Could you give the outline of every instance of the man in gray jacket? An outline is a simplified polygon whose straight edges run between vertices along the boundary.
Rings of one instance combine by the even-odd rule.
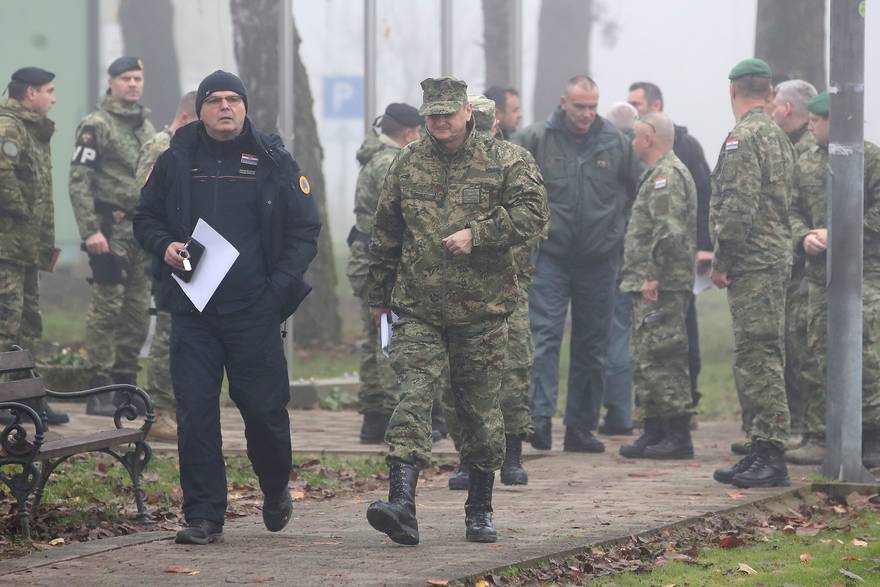
[[[549,239],[542,242],[537,254],[534,279],[529,301],[530,322],[535,346],[535,357],[530,386],[530,400],[535,432],[532,438],[533,447],[541,449],[551,449],[551,418],[556,411],[560,349],[568,306],[573,308],[564,451],[604,452],[604,445],[590,432],[596,428],[603,395],[609,331],[623,240],[640,170],[627,139],[598,114],[599,88],[591,78],[581,75],[570,78],[560,99],[560,105],[547,121],[532,124],[513,138],[533,154],[544,177],[550,203],[551,219]]]

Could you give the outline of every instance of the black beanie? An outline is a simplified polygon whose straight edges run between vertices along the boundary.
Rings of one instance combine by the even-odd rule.
[[[210,94],[219,91],[231,91],[236,93],[242,97],[246,111],[248,106],[246,89],[241,79],[237,76],[231,73],[221,70],[217,70],[203,79],[199,86],[197,91],[195,107],[197,116],[200,118],[200,113],[203,102]]]

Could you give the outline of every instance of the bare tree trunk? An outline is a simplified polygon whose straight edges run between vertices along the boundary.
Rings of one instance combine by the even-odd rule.
[[[544,120],[557,106],[566,81],[574,75],[583,74],[589,75],[591,33],[593,22],[593,0],[543,0],[539,20],[539,41],[533,111],[534,120]]]
[[[176,54],[173,31],[173,9],[171,0],[154,0],[150,2],[144,2],[140,0],[121,0],[119,6],[119,21],[123,38],[123,50],[126,55],[140,57],[144,63],[145,90],[143,101],[153,112],[151,119],[159,127],[170,122],[175,114],[181,94],[178,60]]]
[[[792,79],[803,79],[812,83],[821,90],[825,86],[826,74],[825,49],[825,0],[758,0],[756,28],[755,56],[767,61],[775,75],[785,75]]]
[[[322,169],[323,151],[319,141],[308,76],[299,54],[300,36],[295,32],[294,67],[295,106],[293,154],[312,186],[311,194],[319,208],[322,225],[317,258],[312,262],[305,279],[315,288],[296,313],[294,334],[297,342],[303,344],[338,341],[341,335],[341,321],[335,288],[337,283],[330,228],[327,218],[325,182]],[[278,19],[280,13],[278,0],[230,0],[230,7],[234,29],[235,53],[242,79],[248,89],[249,116],[257,128],[264,130],[277,129],[278,111]]]
[[[510,87],[512,83],[511,75],[510,52],[511,38],[509,28],[511,4],[506,0],[482,0],[484,31],[484,51],[486,78],[486,87],[497,86],[504,88]]]

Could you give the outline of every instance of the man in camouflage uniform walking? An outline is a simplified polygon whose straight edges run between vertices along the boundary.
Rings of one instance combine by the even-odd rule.
[[[347,273],[355,294],[361,303],[361,315],[365,339],[362,345],[359,374],[360,386],[358,401],[363,418],[360,441],[366,444],[382,444],[388,422],[397,402],[399,392],[396,379],[388,359],[383,355],[375,322],[370,314],[366,293],[369,262],[368,247],[380,191],[388,169],[401,148],[419,138],[419,130],[425,121],[415,108],[405,103],[391,103],[379,120],[380,134],[370,132],[359,149],[356,157],[362,166],[358,176],[355,197],[356,222],[347,237],[351,255]]]
[[[632,296],[630,353],[633,373],[633,386],[644,415],[643,433],[633,444],[620,447],[620,454],[627,458],[679,459],[694,458],[689,426],[693,403],[690,384],[688,336],[686,322],[691,302],[695,253],[697,191],[690,172],[673,152],[675,131],[671,120],[660,111],[640,116],[634,127],[633,152],[648,169],[643,173],[626,235],[620,290]]]
[[[542,180],[498,141],[474,133],[465,82],[449,77],[423,80],[424,101],[419,113],[427,117],[427,135],[401,150],[388,171],[377,209],[370,246],[371,258],[368,297],[375,318],[391,310],[399,315],[391,345],[392,362],[401,382],[401,398],[391,418],[385,438],[389,445],[389,501],[371,503],[366,516],[372,526],[400,544],[418,544],[419,538],[414,499],[419,470],[431,463],[430,415],[435,389],[448,369],[450,384],[445,392],[452,397],[461,431],[461,461],[472,467],[469,492],[465,507],[466,536],[469,541],[494,542],[497,538],[492,519],[492,494],[495,470],[502,464],[504,453],[504,427],[500,406],[500,390],[507,340],[507,316],[515,309],[517,293],[516,267],[510,247],[536,237],[543,231],[549,216]]]
[[[156,410],[156,421],[150,429],[149,437],[154,440],[177,442],[175,404],[170,369],[170,343],[171,317],[169,312],[156,310],[155,328],[148,356],[146,390],[150,395]],[[159,156],[169,148],[172,136],[180,128],[198,119],[195,112],[196,92],[186,93],[180,100],[175,117],[169,125],[146,142],[141,149],[137,164],[136,182],[139,187],[145,185],[155,163]]]
[[[826,382],[827,342],[826,251],[828,240],[827,219],[829,118],[830,105],[827,91],[809,101],[810,125],[817,142],[798,159],[795,176],[796,193],[792,216],[792,233],[796,247],[805,253],[807,258],[806,273],[809,286],[808,301],[808,337],[810,358],[804,377],[808,381],[803,446],[787,453],[787,460],[797,464],[821,464],[825,456]],[[865,181],[864,185],[863,306],[862,404],[863,464],[869,468],[880,466],[880,358],[877,353],[878,331],[880,327],[880,147],[870,142],[864,142]]]
[[[786,486],[789,482],[783,447],[789,433],[789,415],[784,382],[784,336],[785,296],[791,269],[791,249],[789,216],[793,181],[794,153],[789,139],[764,110],[772,94],[770,67],[761,59],[747,59],[736,65],[729,73],[731,104],[737,123],[724,142],[713,176],[713,189],[710,216],[715,242],[711,279],[718,288],[727,288],[735,342],[734,375],[745,408],[754,413],[750,431],[750,453],[731,468],[717,470],[714,476],[717,481],[744,487]]]
[[[508,318],[508,342],[501,388],[501,409],[504,422],[506,451],[501,468],[501,482],[506,485],[524,485],[528,483],[528,476],[522,465],[522,442],[532,431],[530,412],[528,404],[529,374],[533,360],[533,349],[529,324],[528,303],[528,294],[533,272],[532,254],[539,238],[511,247],[516,265],[518,288],[516,308]],[[496,130],[500,126],[496,114],[495,102],[483,96],[469,96],[469,101],[473,107],[474,130],[489,137],[497,137]],[[536,176],[540,175],[532,155],[522,147],[508,141],[499,141],[500,147],[510,149],[515,156],[521,157]],[[453,405],[443,404],[450,433],[458,451],[461,434]],[[469,485],[469,469],[460,465],[449,480],[448,487],[454,490],[466,490]]]
[[[139,352],[147,334],[150,281],[145,268],[149,258],[133,240],[131,215],[138,201],[140,185],[136,180],[136,165],[142,145],[156,133],[148,118],[150,111],[139,103],[143,92],[143,67],[140,59],[122,56],[110,65],[107,95],[101,99],[98,109],[87,116],[79,125],[70,171],[69,190],[72,206],[92,271],[92,296],[86,320],[85,342],[88,365],[93,374],[92,386],[120,383],[136,384]],[[90,398],[87,413],[112,416],[115,408],[105,398]]]
[[[54,210],[52,189],[50,140],[56,125],[46,116],[55,102],[53,73],[34,67],[25,67],[14,72],[7,87],[9,98],[0,103],[0,350],[5,351],[14,344],[33,352],[42,335],[42,320],[39,308],[39,270],[52,271],[58,254],[54,246]],[[47,403],[43,405],[51,425],[68,422],[67,415],[49,409]]]

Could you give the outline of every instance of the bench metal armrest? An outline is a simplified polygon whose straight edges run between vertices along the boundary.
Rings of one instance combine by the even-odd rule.
[[[29,462],[33,461],[41,446],[47,429],[39,414],[31,407],[22,403],[11,401],[0,402],[0,409],[10,410],[13,416],[13,420],[3,428],[0,434],[0,448],[3,452],[0,462]],[[28,432],[21,422],[23,416],[32,421],[35,427],[35,434],[32,440],[27,438]]]
[[[46,389],[46,397],[53,399],[74,399],[90,397],[99,394],[119,391],[126,392],[125,401],[119,405],[114,415],[114,422],[117,429],[122,429],[122,417],[133,422],[138,416],[137,410],[131,399],[136,395],[142,399],[146,407],[145,421],[141,429],[146,436],[155,420],[155,410],[148,393],[140,388],[129,384],[113,384],[85,390],[60,392]]]

